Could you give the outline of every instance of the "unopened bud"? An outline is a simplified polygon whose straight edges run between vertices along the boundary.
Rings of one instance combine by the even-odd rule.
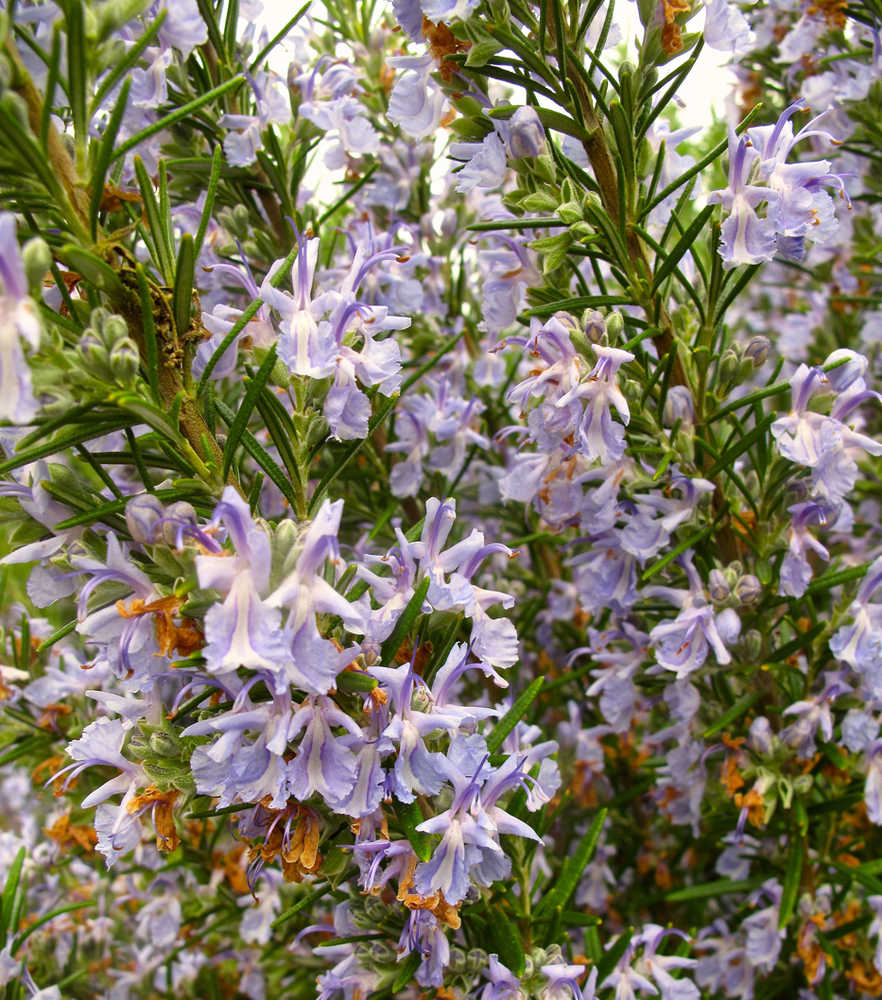
[[[762,585],[759,579],[753,574],[748,574],[741,577],[736,586],[735,592],[741,604],[746,605],[752,605],[758,601],[762,592]]]
[[[545,153],[547,149],[544,129],[537,113],[534,108],[525,106],[518,108],[509,121],[508,143],[510,155],[515,158],[537,158]]]
[[[21,255],[26,278],[31,293],[35,298],[39,296],[44,277],[51,267],[52,259],[49,247],[41,237],[34,237],[26,242],[22,248]]]
[[[126,505],[125,514],[126,523],[129,533],[134,541],[141,544],[151,544],[154,540],[156,526],[165,513],[164,506],[158,498],[151,494],[141,494],[131,499]]]
[[[769,720],[763,716],[759,716],[751,722],[748,738],[748,745],[750,749],[757,753],[766,755],[771,753],[773,749],[773,736]]]
[[[137,347],[129,337],[124,337],[114,344],[109,356],[109,363],[115,380],[121,385],[128,386],[133,382],[139,369],[140,359]]]
[[[692,425],[694,421],[694,408],[692,395],[688,387],[681,385],[669,387],[665,400],[663,412],[663,421],[666,427],[672,427],[678,422],[685,425]]]
[[[477,972],[487,967],[489,961],[489,957],[487,952],[481,949],[473,948],[468,953],[466,957],[470,971]]]
[[[710,572],[708,580],[708,590],[711,600],[715,603],[721,603],[727,600],[731,593],[729,584],[723,571],[715,568]]]
[[[160,731],[156,731],[151,734],[149,738],[149,746],[151,751],[155,754],[165,757],[177,757],[180,752],[180,748],[174,738],[168,733]]]
[[[751,661],[755,662],[761,657],[763,646],[763,641],[761,633],[755,629],[749,629],[742,638],[742,641],[747,657]]]
[[[731,382],[737,378],[740,373],[741,363],[741,358],[740,353],[733,347],[729,347],[723,354],[720,360],[719,369],[721,381],[725,383]]]
[[[620,337],[624,330],[624,320],[620,312],[614,311],[606,318],[606,329],[612,344]]]
[[[599,343],[606,332],[606,323],[605,318],[602,313],[597,310],[589,309],[583,315],[583,325],[586,336],[591,343]]]
[[[197,517],[195,510],[191,504],[185,501],[176,501],[166,508],[162,529],[162,537],[166,544],[173,546],[177,545],[183,527],[188,526],[196,527]]]
[[[767,359],[770,348],[770,341],[768,337],[760,335],[751,339],[744,351],[744,357],[750,360],[754,368],[761,368]]]
[[[460,975],[466,972],[468,967],[467,956],[460,948],[453,947],[450,952],[450,956],[448,964],[448,968],[453,975]]]

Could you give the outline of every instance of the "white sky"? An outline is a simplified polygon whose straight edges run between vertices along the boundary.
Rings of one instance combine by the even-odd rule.
[[[684,105],[678,113],[684,127],[708,124],[710,107],[714,108],[718,116],[723,117],[725,101],[731,90],[734,78],[730,70],[723,65],[729,60],[726,54],[704,47],[695,67],[687,79],[679,96]],[[268,26],[271,36],[283,26],[300,4],[287,0],[265,0],[262,21]],[[638,18],[636,4],[627,0],[619,0],[616,9],[616,23],[632,48],[635,35],[641,30]],[[287,67],[281,46],[276,52],[282,57],[282,64],[276,67],[284,78]],[[322,0],[314,0],[312,11],[321,16],[324,12]],[[699,30],[704,16],[700,16],[688,26],[690,31]]]

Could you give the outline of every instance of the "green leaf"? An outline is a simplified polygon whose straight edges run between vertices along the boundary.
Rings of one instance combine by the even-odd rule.
[[[692,548],[707,536],[713,533],[715,525],[707,525],[683,541],[646,569],[641,576],[640,582],[644,583],[663,569],[686,550]]]
[[[558,877],[550,891],[544,896],[533,912],[537,916],[548,913],[556,907],[564,908],[577,887],[585,868],[592,858],[601,834],[608,812],[607,808],[602,808],[596,814],[589,829],[581,839],[575,852],[565,862]]]
[[[168,226],[161,216],[160,207],[155,194],[153,183],[140,157],[134,156],[134,167],[136,178],[141,192],[143,212],[146,217],[149,236],[145,241],[163,280],[168,285],[172,285],[174,274],[173,253],[167,242]]]
[[[407,805],[400,805],[396,807],[397,817],[404,833],[412,847],[418,859],[423,862],[428,862],[432,855],[432,841],[431,836],[415,829],[425,820],[417,800]]]
[[[268,352],[256,374],[249,382],[245,397],[242,402],[230,427],[223,453],[223,467],[222,476],[226,480],[234,456],[260,394],[267,384],[276,360],[276,348],[274,344]]]
[[[757,691],[751,691],[741,697],[714,723],[706,729],[702,735],[702,739],[707,740],[723,730],[742,715],[759,699],[761,692]]]
[[[291,483],[283,471],[249,431],[243,430],[240,437],[242,445],[263,471],[278,487],[290,504],[296,510],[298,501],[292,489]],[[224,421],[229,426],[235,421],[236,414],[219,399],[215,399],[215,408]]]
[[[421,950],[417,948],[409,954],[400,964],[395,978],[392,985],[392,992],[393,996],[397,996],[411,981],[422,962],[422,955]]]
[[[342,207],[366,184],[367,184],[379,167],[379,163],[373,163],[362,175],[344,194],[327,209],[323,213],[317,220],[316,226],[321,227],[325,221],[329,219]]]
[[[41,917],[32,924],[21,934],[14,940],[11,950],[13,957],[30,935],[60,915],[95,906],[96,902],[89,900],[79,902],[68,904],[55,909]]]
[[[135,422],[129,415],[117,418],[99,421],[85,426],[76,426],[65,433],[60,434],[50,440],[14,453],[13,457],[0,464],[0,476],[21,466],[64,450],[75,445],[130,426]]]
[[[398,619],[393,630],[381,646],[380,659],[381,664],[387,664],[391,663],[401,644],[412,628],[420,614],[431,582],[427,575],[419,584],[404,610]]]
[[[572,312],[588,308],[595,308],[601,306],[610,306],[630,304],[632,300],[626,297],[611,295],[591,295],[564,299],[540,305],[524,311],[521,315],[527,318],[535,316],[542,317],[553,315],[556,311],[565,311]]]
[[[770,663],[777,663],[784,662],[792,655],[807,649],[815,638],[822,633],[827,626],[827,622],[819,622],[805,632],[801,633],[793,639],[769,653],[766,659]]]
[[[750,879],[742,880],[721,879],[667,893],[663,898],[665,902],[686,902],[735,893],[745,893],[757,888],[764,882],[762,876]]]
[[[487,38],[472,45],[468,52],[465,64],[466,67],[480,67],[485,65],[498,52],[502,49],[502,44],[494,38]]]
[[[11,925],[14,904],[19,887],[23,865],[26,857],[26,847],[21,847],[17,853],[9,869],[0,904],[0,924],[5,940],[15,929]]]
[[[122,157],[147,139],[187,117],[195,111],[243,83],[245,79],[245,75],[237,75],[176,109],[145,128],[117,147],[114,157],[114,161]]]
[[[523,946],[518,931],[501,907],[495,906],[492,912],[492,917],[488,925],[496,943],[499,956],[502,962],[516,977],[520,977],[524,974],[526,962]]]
[[[174,295],[173,299],[175,324],[179,338],[184,336],[190,327],[193,305],[193,286],[195,265],[194,240],[192,234],[186,233],[181,238],[175,272]]]
[[[526,690],[522,692],[511,707],[494,726],[487,740],[487,749],[491,754],[497,752],[505,739],[523,717],[538,694],[545,680],[544,676],[535,678]]]
[[[598,982],[602,983],[615,967],[626,951],[630,943],[633,932],[633,928],[631,928],[629,933],[622,932],[610,948],[603,952],[602,956],[597,963],[598,977]]]
[[[782,885],[782,893],[779,911],[779,928],[784,928],[787,924],[794,911],[798,897],[803,864],[804,850],[804,843],[802,838],[794,838],[790,843],[790,848],[785,875]]]
[[[712,479],[726,469],[734,466],[736,459],[746,452],[761,438],[765,437],[767,429],[776,418],[775,412],[767,415],[746,434],[723,452],[712,468],[704,474],[708,479]]]
[[[301,911],[319,899],[330,891],[331,887],[327,880],[319,883],[313,892],[306,894],[291,907],[274,920],[271,925],[273,929],[277,928]]]
[[[100,141],[91,181],[92,191],[90,202],[90,221],[92,236],[96,237],[101,203],[103,198],[106,174],[109,168],[116,139],[126,109],[132,78],[128,78],[123,83],[112,113]]]
[[[146,370],[146,376],[155,400],[160,401],[160,394],[158,382],[158,347],[155,328],[153,301],[146,272],[142,263],[138,262],[135,268],[141,307],[142,328],[144,339],[144,366]]]
[[[58,256],[69,268],[77,273],[96,288],[115,297],[121,297],[124,293],[123,285],[117,272],[105,261],[96,255],[73,244],[67,244],[57,251]]]
[[[198,259],[212,214],[223,162],[222,147],[218,145],[213,149],[205,201],[199,225],[195,239],[193,253],[195,258]]]
[[[70,104],[75,138],[78,146],[84,148],[87,140],[87,129],[88,123],[86,98],[88,82],[87,56],[89,51],[85,36],[85,14],[82,0],[65,0],[63,7],[65,12],[66,32],[66,52],[68,67],[68,97]]]
[[[652,294],[656,292],[667,277],[673,273],[686,253],[693,247],[700,232],[714,211],[714,205],[708,205],[701,211],[687,228],[677,243],[670,251],[666,251],[663,261],[653,277]]]

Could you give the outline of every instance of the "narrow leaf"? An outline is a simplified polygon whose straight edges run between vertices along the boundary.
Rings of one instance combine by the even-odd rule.
[[[294,494],[290,481],[283,471],[249,431],[243,430],[241,434],[241,443],[264,472],[276,485],[294,509],[297,509],[297,499]],[[218,398],[214,404],[218,413],[229,426],[235,421],[235,413]]]
[[[210,223],[222,167],[223,159],[222,147],[218,145],[213,150],[205,202],[194,243],[194,257],[198,259],[209,223]]]
[[[430,836],[415,829],[425,820],[417,800],[409,804],[398,807],[398,818],[404,833],[411,845],[418,859],[423,862],[428,862],[432,855],[432,841]]]
[[[580,882],[585,868],[592,858],[601,834],[608,812],[607,808],[602,808],[596,814],[589,829],[581,839],[575,852],[565,862],[559,876],[552,888],[540,902],[534,911],[536,915],[547,913],[557,907],[564,908]]]
[[[505,739],[523,717],[538,694],[544,682],[545,677],[536,677],[526,690],[522,692],[511,707],[496,724],[487,740],[487,748],[491,754],[497,752]]]
[[[15,897],[18,891],[22,870],[27,852],[24,846],[18,851],[9,869],[0,905],[0,922],[5,937],[7,937],[13,929],[10,925]]]
[[[243,83],[245,79],[244,75],[237,75],[180,107],[145,128],[120,145],[115,152],[114,160],[118,159],[152,136],[185,118],[195,111]]]
[[[692,248],[699,234],[714,210],[714,205],[707,205],[695,218],[672,249],[667,252],[661,265],[656,272],[653,279],[652,293],[654,294],[668,276],[674,272],[683,256]]]
[[[793,838],[790,844],[790,848],[784,880],[782,884],[782,893],[779,911],[779,928],[785,928],[795,908],[798,896],[803,864],[804,844],[802,838]]]
[[[124,81],[112,113],[100,141],[94,170],[91,178],[92,190],[90,205],[90,224],[93,238],[97,235],[98,219],[103,198],[106,174],[110,166],[115,142],[127,105],[131,82],[130,78]]]
[[[223,464],[222,477],[226,479],[234,456],[260,394],[268,382],[276,361],[276,349],[274,344],[268,352],[256,374],[250,381],[244,398],[230,427],[223,453]]]
[[[174,296],[173,300],[175,324],[179,338],[183,337],[189,328],[191,320],[195,261],[193,236],[186,232],[181,238],[175,273]]]
[[[418,616],[422,613],[422,609],[430,584],[430,578],[427,576],[421,581],[398,620],[393,630],[381,646],[380,660],[381,664],[388,664],[392,662],[397,651],[415,623]]]

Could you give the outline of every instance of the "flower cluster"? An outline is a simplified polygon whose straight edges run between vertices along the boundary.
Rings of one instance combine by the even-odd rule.
[[[882,277],[878,274],[882,20],[873,4],[709,2],[640,0],[633,32],[612,3],[514,4],[468,0],[329,0],[270,29],[259,3],[17,2],[1,18],[0,380],[0,983],[10,998],[298,997],[325,1000],[683,1000],[872,997],[882,994],[882,501]],[[717,123],[682,127],[677,103],[704,44],[726,55],[737,86]]]

